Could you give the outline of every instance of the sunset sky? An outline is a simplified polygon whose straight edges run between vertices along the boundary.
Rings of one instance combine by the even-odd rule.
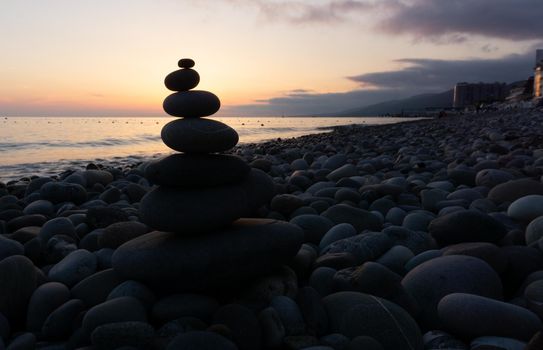
[[[162,101],[170,92],[163,85],[164,76],[177,68],[178,58],[192,57],[202,78],[198,88],[214,92],[222,101],[221,116],[292,115],[334,112],[426,92],[440,92],[450,88],[458,81],[513,81],[527,78],[532,72],[536,48],[543,48],[543,33],[541,29],[542,0],[285,0],[0,0],[0,116],[95,116],[163,116]]]

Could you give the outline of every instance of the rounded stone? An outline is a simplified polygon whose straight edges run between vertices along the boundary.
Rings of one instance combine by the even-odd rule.
[[[192,59],[188,58],[183,58],[178,61],[178,66],[181,68],[190,68],[194,67],[195,63],[196,62]]]
[[[170,122],[163,127],[161,133],[161,138],[166,145],[176,151],[188,153],[208,153],[223,152],[232,148],[237,144],[239,137],[236,131],[224,123],[210,119],[201,118],[195,119],[178,119]]]
[[[509,337],[521,340],[528,341],[539,330],[543,327],[543,323],[535,314],[530,311],[515,305],[472,294],[460,293],[452,293],[442,298],[438,305],[438,314],[440,319],[446,330],[460,337],[472,338],[491,335],[505,337]]]
[[[125,347],[146,348],[150,347],[154,334],[154,330],[152,326],[143,322],[135,322],[121,322],[109,323],[99,326],[92,332],[91,336],[92,344],[99,349],[125,349]]]
[[[422,336],[418,325],[405,310],[395,304],[383,299],[366,294],[354,292],[337,292],[322,299],[328,314],[330,322],[330,331],[339,333],[351,338],[359,336],[370,336],[382,344],[384,349],[404,349],[423,350]]]
[[[244,306],[237,304],[227,304],[218,309],[213,316],[213,324],[226,326],[230,332],[230,339],[237,345],[240,350],[249,350],[261,348],[262,338],[262,331],[257,317],[252,310]]]
[[[27,320],[26,322],[27,330],[35,332],[40,331],[45,321],[50,314],[50,313],[69,300],[70,296],[70,291],[65,285],[55,282],[48,282],[38,287],[33,293],[28,305]]]
[[[499,275],[505,270],[508,260],[503,251],[497,246],[491,243],[479,242],[473,242],[471,243],[462,243],[448,246],[442,249],[443,256],[452,255],[461,255],[472,256],[483,260],[489,264]]]
[[[381,232],[368,232],[351,237],[339,240],[332,243],[322,250],[321,257],[330,253],[351,253],[355,258],[356,264],[360,265],[367,261],[375,260],[391,248],[394,244],[393,240],[391,239],[385,234]]]
[[[285,263],[295,256],[302,244],[303,232],[294,225],[267,219],[242,219],[235,222],[229,228],[202,236],[182,236],[172,233],[152,232],[130,241],[118,248],[113,256],[113,268],[122,278],[138,280],[166,289],[173,289],[179,291],[194,291],[212,288],[231,288],[250,277],[261,275]]]
[[[527,344],[521,341],[515,339],[502,337],[488,336],[484,336],[474,339],[470,344],[470,350],[489,350],[487,349],[496,350],[530,350],[526,346]]]
[[[529,222],[538,217],[543,215],[543,195],[529,195],[520,198],[516,200],[508,207],[507,214],[510,217],[516,220],[524,222]]]
[[[108,295],[107,300],[113,299],[126,296],[133,297],[139,300],[145,307],[149,309],[152,307],[156,300],[153,291],[143,284],[137,281],[127,280],[115,287]]]
[[[76,204],[80,204],[84,202],[87,198],[87,194],[86,189],[82,186],[78,184],[74,184],[61,182],[47,182],[40,188],[40,192],[42,199],[48,200],[54,203],[68,202],[72,202]]]
[[[270,200],[274,190],[273,183],[267,175],[259,170],[253,169],[242,183],[219,187],[197,189],[183,188],[170,188],[159,186],[148,193],[142,200],[140,206],[140,217],[142,222],[155,229],[183,234],[199,232],[209,232],[227,226],[235,220],[244,216],[248,216],[254,211]]]
[[[529,245],[540,240],[543,236],[543,216],[541,216],[528,223],[530,224],[526,227],[525,236],[526,244]]]
[[[305,323],[303,317],[299,308],[295,301],[285,296],[276,296],[271,300],[270,305],[278,314],[285,329],[287,336],[300,335],[304,334],[305,328]]]
[[[108,323],[134,321],[139,322],[146,322],[147,320],[145,308],[142,305],[137,299],[130,297],[122,297],[113,299],[97,305],[88,310],[82,321],[82,327],[86,334],[90,335],[97,327]]]
[[[118,286],[122,282],[116,275],[112,268],[106,270],[100,271],[86,278],[74,286],[71,290],[72,296],[83,301],[87,307],[91,307],[100,303],[104,302],[113,289]]]
[[[41,214],[47,216],[51,216],[54,212],[54,208],[53,203],[47,200],[36,200],[28,205],[24,208],[23,213],[26,215],[37,214]]]
[[[165,86],[170,90],[175,91],[187,91],[192,89],[196,87],[200,81],[200,77],[196,70],[188,68],[175,71],[167,75],[164,81]]]
[[[209,323],[213,314],[219,307],[218,301],[214,298],[208,296],[195,294],[173,294],[161,299],[154,304],[152,310],[152,317],[161,323],[165,323],[182,317],[194,317]]]
[[[502,170],[494,169],[485,169],[478,172],[476,176],[476,186],[485,186],[489,188],[492,188],[500,184],[514,179],[514,176],[510,173]]]
[[[444,296],[453,293],[470,293],[496,299],[501,299],[503,294],[501,280],[497,273],[484,261],[474,257],[459,255],[452,255],[434,258],[421,264],[409,271],[403,279],[402,284],[406,291],[412,295],[420,306],[421,312],[419,319],[422,329],[439,329],[441,324],[437,312],[437,305]]]
[[[319,243],[319,249],[323,249],[332,243],[339,240],[355,236],[357,232],[354,227],[350,224],[346,223],[337,224],[329,229],[322,238]]]
[[[80,249],[72,252],[58,263],[52,267],[48,274],[49,280],[60,282],[70,287],[96,272],[97,264],[97,257],[92,253],[84,249]]]
[[[379,230],[382,225],[379,219],[371,213],[365,210],[353,207],[343,204],[337,204],[324,211],[321,215],[331,220],[334,224],[349,223],[359,232],[360,232],[366,229],[373,230]]]
[[[165,350],[196,350],[194,349],[203,350],[238,350],[238,347],[228,339],[214,332],[204,331],[190,331],[176,336],[169,344]]]
[[[198,118],[212,115],[220,109],[220,101],[218,97],[211,92],[199,90],[193,90],[189,91],[185,91],[173,93],[166,98],[163,103],[163,108],[165,112],[173,116],[184,118]]]
[[[290,222],[300,227],[304,232],[304,242],[310,242],[308,243],[318,244],[327,231],[334,225],[331,221],[326,218],[319,215],[309,214],[295,216]]]
[[[71,299],[50,313],[44,322],[41,331],[43,338],[50,340],[57,340],[66,338],[72,334],[74,322],[76,319],[86,308],[82,301],[78,299]]]
[[[38,235],[39,240],[44,244],[48,242],[50,238],[56,235],[67,235],[65,236],[75,237],[75,227],[72,221],[65,217],[58,217],[48,221],[42,226]]]
[[[145,169],[145,177],[150,181],[157,184],[172,187],[212,187],[224,185],[242,181],[250,171],[250,167],[239,157],[228,155],[206,154],[173,154],[154,162],[149,163]]]
[[[452,244],[467,242],[485,242],[496,243],[507,234],[506,228],[501,222],[486,214],[477,211],[467,210],[453,212],[439,217],[433,220],[428,227],[430,233],[440,246],[444,246]]]
[[[7,238],[3,235],[0,235],[0,261],[5,258],[10,256],[19,255],[24,255],[24,246],[20,243],[14,240]]]
[[[112,224],[105,228],[104,232],[98,237],[98,244],[100,248],[111,248],[115,249],[124,243],[130,240],[140,236],[148,232],[147,226],[139,222],[133,221],[126,221]]]
[[[25,257],[20,255],[16,255],[5,258],[0,263],[0,312],[9,320],[12,325],[16,324],[23,320],[26,314],[28,302],[37,286],[37,276],[36,269],[31,261]]]
[[[264,345],[268,348],[279,348],[286,334],[285,330],[277,311],[271,307],[267,307],[267,308],[261,311],[258,316],[259,324],[261,329],[263,340]]]
[[[497,203],[512,202],[522,197],[529,195],[543,195],[543,183],[531,179],[525,178],[524,179],[514,180],[510,181],[500,184],[495,187],[489,192],[487,197]]]

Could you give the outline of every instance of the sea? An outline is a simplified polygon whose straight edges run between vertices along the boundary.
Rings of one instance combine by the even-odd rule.
[[[91,162],[116,165],[131,164],[140,161],[155,158],[174,152],[163,144],[160,137],[160,131],[165,124],[176,118],[170,117],[0,117],[0,181],[6,182],[30,175],[49,176],[55,175],[67,169],[81,169]],[[226,123],[238,131],[240,139],[239,144],[254,143],[331,131],[334,126],[357,124],[367,125],[388,124],[409,120],[407,118],[355,117],[330,118],[326,117],[225,117],[213,119]]]

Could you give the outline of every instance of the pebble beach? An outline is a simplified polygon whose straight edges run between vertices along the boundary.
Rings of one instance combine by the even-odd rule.
[[[335,350],[346,349],[542,349],[543,308],[543,111],[497,112],[378,126],[345,126],[328,133],[240,146],[229,152],[272,180],[272,186],[269,200],[251,210],[253,219],[240,219],[229,226],[209,224],[216,233],[176,235],[155,231],[141,221],[141,199],[156,185],[144,176],[151,161],[119,166],[88,164],[85,169],[67,169],[53,177],[28,177],[0,185],[0,349],[290,349]],[[234,198],[221,198],[220,213],[237,204]],[[195,196],[191,204],[196,214],[207,206]],[[249,245],[242,233],[248,230],[253,237]]]

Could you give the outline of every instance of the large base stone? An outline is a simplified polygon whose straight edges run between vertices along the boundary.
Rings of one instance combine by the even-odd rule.
[[[140,208],[140,217],[143,222],[154,229],[182,234],[201,232],[209,232],[227,226],[240,217],[247,216],[270,200],[274,193],[274,185],[270,178],[262,171],[253,169],[244,181],[238,184],[209,188],[184,189],[161,186],[156,188],[142,198]]]
[[[289,261],[298,251],[303,241],[303,231],[295,225],[268,219],[240,219],[232,224],[231,228],[203,236],[180,236],[176,234],[155,231],[132,240],[119,247],[113,255],[112,262],[115,272],[124,279],[140,281],[159,289],[182,292],[191,291],[199,291],[236,288],[236,284],[248,278],[264,274]]]

